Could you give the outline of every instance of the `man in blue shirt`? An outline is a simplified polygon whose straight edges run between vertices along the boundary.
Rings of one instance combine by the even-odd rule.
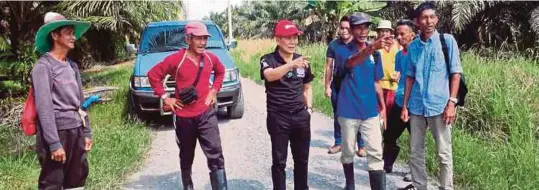
[[[401,115],[404,99],[404,91],[406,78],[401,78],[401,75],[405,75],[409,59],[408,46],[415,36],[414,27],[414,23],[410,20],[402,20],[397,22],[396,29],[396,37],[399,44],[404,48],[395,55],[395,73],[392,77],[393,80],[398,81],[398,85],[395,96],[395,104],[392,108],[388,108],[388,126],[383,135],[384,137],[384,148],[383,152],[384,166],[385,173],[392,173],[393,165],[398,156],[400,149],[396,141],[407,127],[409,131],[409,122],[402,121],[400,117]]]
[[[345,76],[339,92],[337,111],[338,119],[343,137],[343,142],[344,148],[341,155],[341,159],[346,180],[346,185],[345,189],[355,189],[353,162],[354,160],[354,147],[357,132],[360,131],[366,145],[369,175],[371,189],[378,190],[385,189],[385,173],[383,169],[382,150],[382,133],[381,128],[385,126],[385,105],[380,80],[383,76],[383,68],[377,50],[391,45],[392,41],[391,37],[381,37],[369,44],[367,42],[369,27],[372,23],[369,16],[363,13],[356,13],[350,17],[350,22],[354,38],[353,42],[346,46],[352,54],[346,62]]]
[[[404,105],[401,116],[404,121],[410,120],[411,129],[410,150],[409,162],[414,183],[406,189],[427,189],[427,177],[425,161],[425,136],[427,128],[430,128],[435,141],[440,170],[439,179],[440,189],[453,190],[453,166],[451,136],[451,124],[455,121],[456,110],[455,106],[458,102],[457,95],[462,67],[457,43],[451,34],[443,34],[447,45],[449,60],[449,71],[442,49],[440,35],[436,30],[438,19],[435,5],[427,2],[422,4],[415,10],[416,22],[421,31],[420,37],[415,39],[408,47],[410,60],[408,67]],[[449,87],[451,82],[451,90]]]
[[[330,97],[334,113],[334,134],[335,142],[333,146],[329,148],[328,153],[333,154],[341,152],[342,148],[341,128],[338,122],[337,110],[336,108],[337,104],[338,92],[340,88],[342,80],[344,77],[344,66],[347,59],[351,54],[347,47],[347,45],[354,39],[350,33],[350,25],[348,16],[341,17],[338,34],[340,38],[334,40],[329,43],[326,53],[325,88],[325,93],[326,97]],[[361,138],[360,132],[357,136],[358,148],[359,150],[355,153],[360,157],[366,157],[366,152],[364,146],[364,142]]]

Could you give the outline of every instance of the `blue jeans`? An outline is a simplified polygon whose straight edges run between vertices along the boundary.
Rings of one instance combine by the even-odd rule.
[[[342,140],[341,129],[340,125],[338,121],[337,110],[337,102],[338,94],[332,84],[331,104],[332,103],[334,118],[334,132],[335,144],[333,145],[340,145],[342,144]],[[358,132],[357,137],[357,144],[360,149],[366,145],[361,137],[361,133]]]

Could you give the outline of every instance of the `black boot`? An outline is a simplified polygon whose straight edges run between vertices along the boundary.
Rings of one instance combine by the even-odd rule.
[[[210,173],[210,178],[211,182],[212,190],[227,190],[227,185],[226,174],[224,169],[222,169]]]
[[[391,147],[393,146],[385,146],[383,151],[384,169],[386,172],[387,173],[391,173],[392,171],[393,165],[397,158],[400,151],[400,148],[397,146]]]
[[[370,186],[372,190],[385,190],[386,188],[386,178],[384,170],[377,170],[375,171],[369,171],[369,176]]]
[[[353,163],[349,163],[351,164],[341,164],[343,165],[343,169],[345,176],[346,181],[346,185],[344,189],[347,190],[355,190],[355,186],[354,171]]]
[[[190,169],[188,170],[182,170],[181,173],[183,188],[185,190],[193,190],[194,188],[191,176],[191,171]]]

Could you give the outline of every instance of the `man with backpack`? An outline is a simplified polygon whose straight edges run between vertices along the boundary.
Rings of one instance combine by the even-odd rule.
[[[83,189],[89,172],[88,163],[86,156],[87,152],[92,148],[92,134],[88,115],[81,109],[81,105],[84,101],[84,95],[79,70],[75,62],[67,58],[68,52],[75,47],[75,40],[79,39],[89,29],[90,23],[68,20],[63,16],[57,13],[50,12],[45,15],[44,25],[39,28],[35,38],[35,45],[40,57],[31,72],[33,95],[37,117],[37,126],[36,141],[38,157],[41,168],[38,183],[38,189]]]
[[[342,145],[341,128],[338,122],[337,110],[336,106],[337,106],[338,93],[345,73],[344,70],[346,60],[349,56],[348,52],[347,45],[352,42],[353,38],[350,31],[350,24],[348,16],[343,16],[340,21],[338,31],[339,39],[332,40],[329,44],[326,53],[325,87],[325,95],[331,99],[334,115],[334,137],[335,141],[334,145],[329,148],[328,154],[334,154],[342,151],[343,147]],[[361,138],[361,133],[358,133],[357,138],[358,151],[355,153],[360,157],[366,157],[366,152],[364,146],[364,142]]]
[[[152,68],[148,73],[149,81],[155,93],[174,113],[173,119],[176,135],[176,141],[180,151],[180,155],[181,174],[183,189],[190,190],[194,189],[191,176],[197,138],[202,149],[207,158],[207,162],[210,172],[211,185],[213,190],[222,190],[227,189],[227,184],[220,135],[218,127],[217,112],[213,105],[216,100],[216,96],[222,86],[225,70],[223,65],[217,56],[205,50],[210,35],[205,24],[198,21],[191,21],[185,27],[185,40],[189,46],[169,56]],[[166,93],[162,83],[167,74],[172,75],[176,82],[175,96],[173,97]],[[210,88],[210,77],[212,70],[214,73],[214,82]]]
[[[408,65],[404,102],[401,117],[405,122],[409,120],[411,129],[410,148],[409,164],[411,169],[413,183],[404,189],[427,189],[427,176],[425,160],[425,136],[429,127],[436,144],[436,148],[440,169],[439,177],[440,189],[453,190],[453,166],[451,136],[451,124],[455,121],[456,111],[456,106],[459,102],[458,96],[462,70],[457,42],[451,34],[439,34],[436,29],[438,18],[435,5],[429,2],[425,2],[418,6],[415,12],[416,22],[421,31],[420,36],[411,43],[408,48],[410,61]]]

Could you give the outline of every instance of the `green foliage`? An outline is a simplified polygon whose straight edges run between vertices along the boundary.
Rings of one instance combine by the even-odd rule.
[[[11,76],[13,78],[17,80],[15,81],[19,83],[25,87],[30,81],[29,77],[33,65],[37,60],[38,56],[34,50],[34,46],[19,46],[19,57],[15,60],[11,61],[6,59],[0,59],[0,74]]]

